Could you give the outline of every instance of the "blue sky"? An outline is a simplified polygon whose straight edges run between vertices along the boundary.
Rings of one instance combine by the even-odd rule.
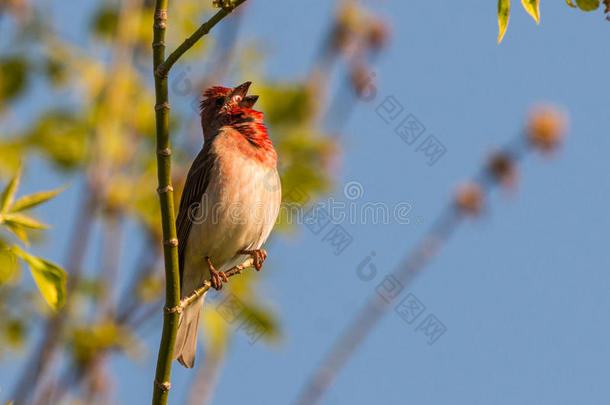
[[[472,175],[490,150],[519,134],[530,107],[544,101],[561,106],[569,113],[570,129],[563,147],[551,160],[533,154],[521,164],[518,193],[493,195],[481,220],[465,222],[440,254],[402,294],[413,293],[448,329],[432,346],[425,337],[391,311],[364,343],[325,398],[324,404],[412,403],[505,404],[606,404],[610,393],[607,377],[610,360],[608,313],[610,306],[607,237],[610,188],[607,181],[610,117],[607,113],[608,25],[601,12],[585,13],[558,2],[542,1],[539,27],[515,1],[504,43],[497,45],[496,2],[364,1],[392,25],[392,41],[375,66],[378,95],[375,100],[358,104],[342,138],[343,155],[333,197],[344,202],[343,185],[358,181],[364,193],[357,203],[383,202],[391,206],[405,201],[413,206],[411,224],[344,224],[354,241],[340,255],[334,255],[329,245],[303,225],[294,236],[275,240],[261,278],[261,292],[281,316],[285,336],[277,347],[249,344],[243,334],[236,334],[212,403],[289,404],[338,334],[383,279],[416,243],[446,203],[457,183]],[[270,78],[301,79],[308,71],[335,4],[319,0],[304,2],[268,2],[252,0],[241,31],[262,39],[268,52],[267,73]],[[428,166],[423,155],[405,143],[374,112],[386,96],[393,96],[446,146],[447,152],[434,166]],[[161,325],[160,316],[156,326],[145,331],[152,351],[134,366],[125,359],[113,360],[118,397],[125,403],[148,403]],[[67,214],[60,211],[61,204],[73,204],[78,184],[40,212],[53,225],[55,238],[39,250],[61,263],[70,227]],[[171,402],[181,404],[195,373],[175,366],[172,381]],[[48,172],[36,177],[30,172],[23,193],[64,183],[62,177]],[[358,279],[355,268],[373,251],[378,277],[368,282]],[[80,18],[83,9],[60,5],[61,19]],[[2,368],[0,378],[10,384],[12,371]],[[65,36],[77,38],[79,26],[66,29]],[[126,251],[127,262],[136,259]]]

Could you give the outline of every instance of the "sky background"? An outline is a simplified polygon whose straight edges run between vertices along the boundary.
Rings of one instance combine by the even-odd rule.
[[[274,239],[261,278],[260,291],[282,320],[283,336],[278,346],[250,345],[242,332],[236,334],[212,403],[290,404],[329,347],[381,281],[415,245],[450,198],[457,184],[475,173],[491,149],[515,137],[522,129],[529,109],[540,102],[552,102],[569,112],[570,129],[562,149],[551,159],[532,154],[521,164],[518,192],[493,194],[480,220],[464,222],[438,256],[400,296],[412,293],[427,307],[423,317],[433,313],[448,330],[431,346],[424,335],[390,311],[351,360],[322,403],[327,404],[608,404],[610,280],[608,246],[610,188],[607,182],[610,118],[607,112],[608,35],[610,26],[600,11],[585,14],[562,3],[542,0],[539,27],[515,1],[506,35],[498,46],[495,1],[386,1],[363,2],[392,24],[392,40],[375,65],[377,98],[359,102],[341,138],[342,154],[335,177],[336,187],[329,197],[347,202],[342,189],[350,182],[359,182],[364,193],[355,203],[382,202],[391,207],[404,201],[412,205],[410,224],[342,224],[354,240],[340,255],[334,255],[330,245],[303,225],[291,236]],[[337,4],[331,1],[250,1],[241,29],[242,38],[251,35],[265,42],[267,75],[272,79],[299,80],[306,75]],[[124,358],[113,360],[119,403],[149,404],[157,349],[161,327],[161,316],[144,332],[151,349],[136,365]],[[446,146],[447,152],[434,166],[428,166],[424,155],[402,141],[374,110],[389,95],[394,97]],[[40,217],[53,226],[54,237],[36,251],[53,261],[62,263],[80,184],[76,178],[72,187],[42,209]],[[88,20],[79,17],[96,3],[90,0],[79,2],[55,2],[56,23],[65,38],[78,42]],[[29,172],[20,193],[59,186],[66,181],[39,162]],[[183,403],[195,372],[174,365],[170,402]],[[373,252],[378,275],[369,282],[357,278],[356,267]],[[16,373],[4,365],[0,371],[1,387],[10,387]],[[135,260],[134,250],[125,249],[125,269]],[[133,229],[126,234],[126,245],[139,237]],[[98,252],[92,252],[89,263],[96,263]]]

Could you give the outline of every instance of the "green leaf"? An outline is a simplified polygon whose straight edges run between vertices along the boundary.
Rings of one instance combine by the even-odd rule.
[[[571,1],[573,0],[566,0],[567,5],[574,8],[578,7]]]
[[[26,87],[28,80],[28,70],[29,68],[27,60],[23,58],[15,56],[11,56],[0,59],[0,70],[2,74],[0,77],[0,108],[4,108],[7,102],[10,102],[20,95]]]
[[[27,246],[29,246],[29,240],[25,231],[22,227],[16,224],[12,223],[6,223],[7,227]]]
[[[510,9],[510,0],[498,0],[498,6],[497,10],[498,18],[499,31],[498,38],[498,44],[502,41],[504,35],[508,24]]]
[[[254,330],[255,334],[260,334],[260,337],[269,342],[273,342],[279,338],[281,334],[278,321],[272,312],[265,308],[253,302],[250,303],[246,302],[241,314],[243,320],[242,329],[247,333],[248,329]]]
[[[16,173],[9,183],[5,188],[0,196],[0,213],[6,213],[9,209],[13,202],[15,194],[19,184],[21,174],[21,170],[19,168]]]
[[[43,191],[19,198],[15,203],[11,209],[12,212],[22,211],[28,209],[45,202],[56,196],[67,188],[67,186],[65,186],[55,190]]]
[[[6,340],[12,347],[17,348],[21,347],[25,340],[26,328],[25,324],[23,320],[18,318],[12,318],[7,321],[4,326],[4,336]]]
[[[116,33],[119,20],[119,12],[118,7],[114,6],[105,5],[97,11],[92,21],[92,27],[95,35],[101,38],[111,39]]]
[[[591,11],[595,10],[599,8],[600,2],[599,0],[575,0],[579,8],[584,11]]]
[[[48,112],[41,116],[28,132],[27,138],[29,145],[37,148],[55,164],[64,169],[73,169],[77,167],[87,158],[88,135],[90,131],[86,125],[83,118],[72,112],[60,110],[54,110]]]
[[[254,91],[261,96],[261,101],[265,115],[265,120],[271,125],[289,125],[293,126],[308,121],[315,110],[313,101],[310,90],[305,86],[280,83],[269,83],[259,87]]]
[[[539,0],[521,0],[522,4],[525,9],[532,17],[536,22],[536,24],[539,24]]]
[[[54,54],[46,58],[44,69],[45,74],[50,83],[55,86],[60,86],[66,84],[68,77],[68,73],[67,62],[61,59]]]
[[[15,138],[17,137],[9,139],[0,139],[0,174],[3,175],[16,173],[20,166],[21,156],[23,156],[27,153],[24,150],[27,142],[22,138]]]
[[[0,285],[10,280],[18,269],[16,256],[7,246],[3,245],[4,246],[0,246]]]
[[[57,311],[64,303],[66,292],[66,288],[67,276],[64,270],[57,265],[43,259],[27,253],[17,246],[13,246],[12,251],[21,258],[28,264],[35,282],[43,297],[50,306]]]
[[[128,328],[110,321],[103,322],[79,327],[73,330],[73,335],[70,339],[73,352],[72,354],[78,365],[83,366],[89,364],[102,351],[113,348],[125,350],[128,354],[134,347],[138,343],[134,335]]]
[[[224,353],[227,347],[229,340],[229,331],[227,322],[219,313],[216,309],[211,306],[204,306],[204,310],[202,313],[202,322],[205,326],[201,335],[209,347],[214,347],[214,352],[218,354]]]
[[[19,213],[12,213],[4,215],[4,219],[7,224],[16,225],[27,228],[38,229],[48,229],[49,227],[26,215]]]

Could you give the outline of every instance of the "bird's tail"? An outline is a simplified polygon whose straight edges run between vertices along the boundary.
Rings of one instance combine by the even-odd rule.
[[[178,360],[182,365],[188,368],[193,368],[197,345],[197,340],[199,321],[204,299],[206,294],[204,294],[184,309],[180,316],[177,335],[174,350],[174,360]]]

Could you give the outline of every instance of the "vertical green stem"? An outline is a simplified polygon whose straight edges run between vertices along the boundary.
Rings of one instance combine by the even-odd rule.
[[[177,240],[173,196],[173,189],[171,183],[171,154],[169,134],[169,109],[167,79],[167,71],[163,74],[154,74],[156,101],[155,107],[156,123],[157,157],[158,177],[158,189],[161,211],[166,281],[166,299],[165,306],[171,308],[179,305],[180,294]],[[176,336],[179,317],[179,313],[164,311],[164,318],[162,334],[159,349],[153,395],[152,405],[163,405],[167,403],[172,362],[172,354]],[[153,69],[157,73],[157,67],[164,62],[165,46],[165,35],[167,15],[167,0],[156,0],[154,21],[153,58]]]
[[[153,62],[156,101],[155,106],[157,150],[158,188],[161,210],[166,281],[166,297],[163,327],[158,356],[152,403],[156,405],[166,405],[170,386],[170,379],[173,353],[180,313],[174,309],[180,306],[180,287],[178,257],[178,241],[176,231],[173,192],[171,181],[171,154],[169,134],[169,111],[170,107],[168,98],[167,77],[173,64],[201,38],[208,33],[220,21],[247,0],[236,0],[231,8],[219,10],[211,19],[204,23],[189,37],[165,60],[165,36],[167,16],[167,0],[156,0],[154,17]]]

